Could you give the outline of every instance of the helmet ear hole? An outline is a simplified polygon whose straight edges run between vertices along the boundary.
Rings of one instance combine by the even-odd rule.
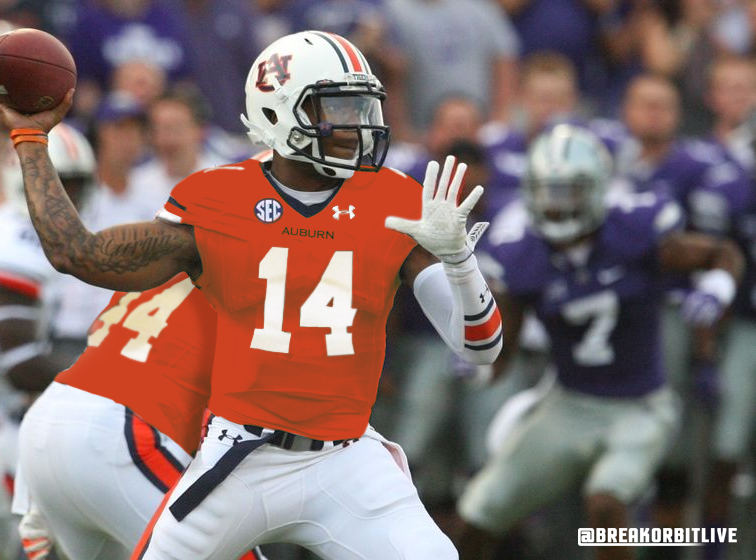
[[[275,111],[269,108],[263,108],[262,110],[263,114],[270,123],[274,125],[278,123],[278,117]]]

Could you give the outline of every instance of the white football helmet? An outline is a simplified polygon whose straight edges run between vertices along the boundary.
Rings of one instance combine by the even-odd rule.
[[[73,127],[64,123],[59,123],[50,131],[48,149],[51,160],[61,178],[85,178],[93,181],[96,169],[96,162],[93,150],[89,142],[83,134]]]
[[[611,157],[602,142],[592,133],[586,129],[567,124],[560,124],[539,136],[533,143],[528,153],[527,166],[523,184],[523,197],[536,231],[548,241],[555,243],[567,243],[593,231],[603,223],[607,208],[605,199],[612,168]]]
[[[382,108],[385,92],[379,80],[373,75],[365,57],[353,44],[338,35],[317,31],[305,31],[280,38],[265,49],[252,65],[245,86],[247,115],[241,116],[253,142],[261,142],[285,158],[312,163],[318,173],[330,178],[350,178],[355,171],[379,171],[388,149],[389,130],[383,121]],[[353,157],[336,157],[325,153],[323,139],[335,134],[344,139],[343,150],[354,150]]]

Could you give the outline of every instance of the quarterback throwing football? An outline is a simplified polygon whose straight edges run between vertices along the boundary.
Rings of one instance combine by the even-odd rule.
[[[422,193],[413,180],[391,169],[381,169],[390,134],[382,119],[383,88],[358,49],[338,35],[307,31],[276,40],[254,62],[247,81],[247,124],[252,138],[266,143],[274,152],[271,162],[247,161],[198,172],[179,183],[154,222],[123,225],[96,233],[87,232],[63,192],[44,146],[46,132],[67,113],[73,93],[55,110],[26,117],[3,107],[2,122],[11,132],[22,164],[29,210],[47,255],[56,268],[95,285],[126,291],[148,290],[185,271],[219,313],[209,408],[214,415],[203,443],[135,557],[146,559],[230,559],[257,544],[292,541],[327,559],[455,559],[458,553],[426,512],[409,477],[400,468],[402,451],[366,429],[384,357],[386,319],[400,280],[412,286],[423,309],[446,342],[466,361],[491,364],[501,349],[501,318],[471,251],[480,228],[467,235],[465,220],[484,190],[480,186],[457,205],[464,168],[448,158],[441,173],[435,161],[428,166]]]

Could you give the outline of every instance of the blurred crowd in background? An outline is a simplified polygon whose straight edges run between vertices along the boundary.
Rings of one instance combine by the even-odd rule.
[[[306,29],[328,30],[345,36],[361,49],[389,94],[383,110],[393,135],[386,163],[422,181],[426,163],[451,153],[469,165],[467,183],[486,185],[486,195],[475,212],[493,224],[488,237],[503,239],[518,208],[518,189],[530,140],[551,123],[567,121],[588,127],[604,141],[614,157],[617,188],[685,192],[690,228],[739,239],[749,260],[756,257],[756,222],[740,224],[747,233],[735,235],[731,199],[717,193],[754,190],[756,111],[756,0],[0,0],[0,17],[13,26],[42,28],[62,39],[71,50],[79,70],[75,104],[67,123],[86,135],[94,149],[92,184],[80,213],[93,231],[126,221],[151,220],[177,182],[197,170],[248,158],[263,148],[249,143],[239,116],[245,109],[244,87],[250,65],[265,45],[280,36]],[[425,319],[409,291],[401,290],[392,316],[386,366],[372,423],[406,450],[422,498],[443,528],[453,532],[455,503],[463,484],[486,461],[486,428],[501,405],[518,391],[533,386],[548,368],[547,341],[535,322],[525,333],[518,358],[494,384],[484,387],[468,382],[470,367],[457,362]],[[728,526],[739,526],[739,545],[730,549],[730,558],[756,558],[756,543],[752,437],[723,457],[714,452],[712,429],[724,412],[726,395],[736,393],[747,401],[734,420],[749,437],[756,427],[756,362],[748,364],[745,384],[718,374],[719,355],[689,341],[683,325],[675,322],[666,345],[670,377],[685,402],[686,421],[668,461],[635,513],[638,524],[705,526],[713,478],[720,482],[715,495],[727,494]],[[573,495],[528,519],[502,542],[500,559],[585,558],[575,541],[576,528],[582,526],[578,487]],[[56,349],[71,363],[85,346],[88,327],[109,300],[109,293],[61,276],[50,326]],[[5,204],[21,204],[19,181],[10,171],[3,174]],[[664,551],[640,551],[644,558],[698,558],[702,550]],[[4,167],[13,170],[15,154],[4,148]],[[299,555],[283,548],[275,558]]]

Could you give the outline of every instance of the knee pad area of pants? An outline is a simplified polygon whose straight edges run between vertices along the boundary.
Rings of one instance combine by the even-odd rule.
[[[397,558],[404,560],[458,560],[459,556],[450,539],[428,518],[423,524],[425,526],[413,528],[412,524],[408,523],[394,531],[389,536],[390,541],[399,554]]]

